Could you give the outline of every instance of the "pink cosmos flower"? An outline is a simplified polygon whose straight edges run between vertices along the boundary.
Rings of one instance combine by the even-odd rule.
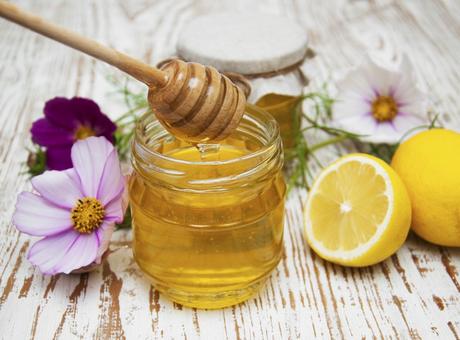
[[[89,137],[74,144],[71,150],[71,157],[74,167],[63,171],[48,171],[32,179],[32,185],[37,193],[23,192],[18,196],[13,222],[19,231],[34,236],[44,236],[44,238],[35,243],[28,252],[28,259],[45,274],[68,273],[76,269],[95,263],[100,263],[102,256],[108,247],[115,224],[123,220],[125,208],[125,180],[122,175],[116,149],[105,137]]]
[[[373,143],[397,143],[410,129],[427,123],[425,95],[417,88],[416,81],[411,65],[407,58],[404,58],[398,70],[391,70],[383,68],[376,64],[369,57],[355,70],[350,72],[339,84],[339,94],[333,109],[335,120],[341,128],[354,133],[364,135],[361,140]]]

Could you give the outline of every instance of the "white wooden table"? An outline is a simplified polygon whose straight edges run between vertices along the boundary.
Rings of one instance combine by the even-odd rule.
[[[33,240],[25,235],[20,235],[10,222],[17,193],[31,188],[24,173],[30,124],[41,115],[44,102],[54,96],[87,96],[100,103],[104,111],[114,118],[126,109],[121,101],[108,94],[114,89],[106,80],[106,76],[117,72],[69,49],[0,19],[0,338],[5,339],[61,339],[94,338],[109,339],[193,338],[214,339],[380,338],[460,339],[460,250],[431,245],[412,235],[398,253],[381,264],[361,269],[344,268],[324,262],[309,249],[302,237],[302,202],[307,194],[302,190],[294,191],[289,197],[286,210],[285,257],[264,288],[255,298],[234,307],[215,311],[189,309],[170,302],[150,286],[133,260],[129,244],[129,232],[116,232],[108,262],[91,274],[47,277],[42,275],[26,260],[25,255]],[[119,0],[77,1],[64,0],[42,1],[23,0],[17,3],[56,22],[152,63],[173,54],[178,31],[187,20],[201,12],[219,8],[253,8],[290,17],[304,26],[317,53],[309,67],[313,88],[353,65],[366,49],[388,57],[401,52],[409,53],[421,81],[446,125],[460,129],[460,4],[459,0],[379,1],[299,1],[295,0],[250,2],[246,1],[213,2],[184,0],[176,1],[125,1]],[[331,148],[320,157],[331,160],[338,149]]]

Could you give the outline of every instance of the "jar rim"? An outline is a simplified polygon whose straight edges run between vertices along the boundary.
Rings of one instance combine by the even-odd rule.
[[[156,124],[161,125],[161,121],[157,120],[150,110],[142,116],[140,118],[136,124],[135,132],[135,141],[136,147],[141,147],[143,152],[152,157],[172,163],[197,166],[222,165],[227,165],[243,161],[261,156],[269,149],[273,147],[276,143],[280,142],[280,133],[279,126],[275,118],[266,111],[248,102],[242,120],[252,119],[253,121],[256,120],[264,125],[265,129],[269,132],[266,138],[266,142],[257,149],[239,157],[223,160],[211,160],[191,161],[175,158],[161,153],[148,146],[146,142],[142,137],[145,133],[145,127],[149,124]],[[165,129],[164,134],[166,136],[170,134]]]

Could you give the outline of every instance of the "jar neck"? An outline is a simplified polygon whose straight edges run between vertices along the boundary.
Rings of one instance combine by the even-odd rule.
[[[283,166],[283,151],[277,123],[269,114],[255,107],[250,106],[235,133],[220,145],[220,150],[213,152],[225,152],[226,147],[236,151],[240,148],[244,151],[241,156],[222,160],[208,160],[204,157],[197,160],[185,160],[170,156],[169,150],[181,149],[187,147],[185,143],[175,139],[165,131],[152,114],[146,114],[139,121],[136,128],[132,151],[132,158],[133,166],[137,174],[149,182],[168,187],[196,191],[215,191],[228,190],[261,182],[277,174]],[[188,148],[194,148],[189,144]]]

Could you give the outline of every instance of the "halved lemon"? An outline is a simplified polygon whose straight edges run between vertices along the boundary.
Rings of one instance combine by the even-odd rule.
[[[410,227],[411,217],[411,207],[408,194],[404,185],[399,177],[388,164],[377,158],[366,154],[351,154],[341,158],[327,167],[319,176],[314,183],[310,192],[305,211],[305,232],[308,243],[320,257],[335,263],[348,266],[365,266],[375,264],[394,254],[405,241]]]

